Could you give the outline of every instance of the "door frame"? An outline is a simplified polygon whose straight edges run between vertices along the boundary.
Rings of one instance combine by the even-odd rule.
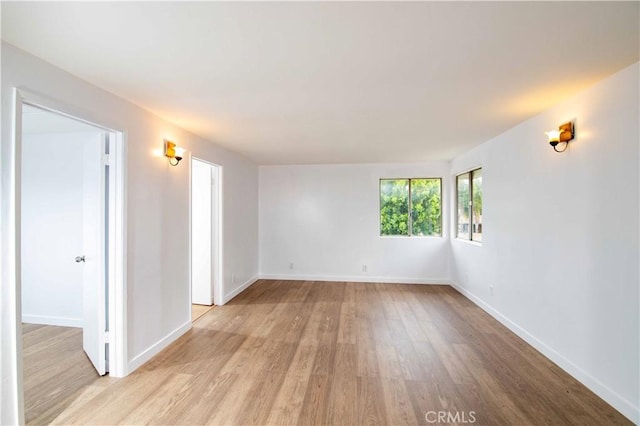
[[[216,251],[214,262],[214,266],[215,278],[213,273],[211,278],[215,283],[213,290],[213,305],[220,306],[224,304],[224,295],[222,287],[223,273],[223,223],[223,166],[203,159],[199,157],[190,156],[189,161],[189,285],[189,318],[191,318],[192,292],[193,287],[192,278],[193,273],[192,262],[192,238],[193,234],[192,211],[193,183],[193,171],[192,162],[196,160],[218,169],[218,182],[216,194],[217,216],[215,225],[212,220],[212,235],[215,228],[217,231],[217,238],[212,240],[212,246],[215,245]],[[212,194],[212,203],[215,200]]]
[[[108,289],[109,374],[114,377],[123,377],[128,374],[126,336],[126,223],[125,219],[126,193],[125,133],[101,119],[65,103],[24,88],[13,88],[13,96],[12,145],[11,150],[13,166],[10,188],[13,202],[13,215],[8,218],[8,225],[11,232],[8,236],[9,244],[14,250],[9,250],[7,254],[8,260],[10,284],[13,288],[9,302],[14,308],[14,315],[8,315],[13,330],[12,343],[15,348],[15,358],[11,360],[16,373],[13,386],[16,399],[19,423],[24,423],[24,403],[22,353],[21,261],[21,171],[22,149],[22,105],[27,104],[92,125],[114,135],[114,139],[109,148],[109,208],[108,235],[109,240],[108,255],[108,279],[106,284]]]

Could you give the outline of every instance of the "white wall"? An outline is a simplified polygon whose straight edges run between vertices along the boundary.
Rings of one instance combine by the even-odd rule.
[[[16,422],[16,366],[18,362],[14,356],[17,343],[15,319],[16,310],[12,272],[4,252],[11,250],[12,178],[15,165],[11,151],[13,102],[12,87],[22,87],[64,103],[81,112],[84,118],[104,124],[125,133],[126,169],[126,200],[127,256],[126,260],[128,357],[130,369],[138,366],[190,327],[189,272],[189,161],[185,160],[177,167],[170,167],[165,157],[157,156],[165,138],[174,140],[198,157],[223,166],[223,215],[224,291],[228,298],[257,276],[258,266],[258,167],[248,160],[185,131],[134,105],[73,76],[3,42],[2,47],[2,211],[2,338],[1,342],[2,402],[2,424]]]
[[[447,163],[427,163],[423,164],[372,164],[293,166],[260,166],[260,272],[262,277],[322,280],[434,283],[448,282],[448,221],[443,217],[444,237],[379,237],[379,179],[403,177],[444,177],[444,212],[448,207],[447,191],[449,168]],[[367,273],[362,271],[362,264],[367,264]]]
[[[638,422],[639,380],[639,160],[639,67],[637,63],[538,116],[527,121],[452,161],[452,174],[479,165],[483,166],[483,245],[479,246],[455,240],[451,244],[451,270],[454,283],[545,354],[588,386],[624,414]],[[563,154],[555,153],[545,140],[544,132],[569,120],[575,120],[577,137]],[[489,285],[495,286],[494,296],[490,296]]]
[[[82,264],[75,263],[74,258],[83,254],[83,190],[84,146],[89,143],[100,144],[101,131],[90,132],[23,134],[22,205],[22,322],[31,323],[82,327],[83,321],[82,294]],[[27,121],[35,119],[41,114],[26,114],[24,127],[28,127]]]

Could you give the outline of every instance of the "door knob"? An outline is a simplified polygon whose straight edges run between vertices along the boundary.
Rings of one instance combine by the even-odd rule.
[[[83,255],[84,256],[79,256],[75,257],[75,262],[79,263],[81,262],[85,262],[85,256]]]

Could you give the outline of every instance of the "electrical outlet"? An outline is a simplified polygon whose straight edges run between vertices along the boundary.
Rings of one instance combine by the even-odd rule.
[[[368,265],[364,264],[362,266],[362,272],[366,273],[367,271],[367,266]]]
[[[294,269],[294,263],[289,263],[289,269],[292,270]]]
[[[492,285],[489,286],[490,294],[492,297],[494,294],[494,286]]]

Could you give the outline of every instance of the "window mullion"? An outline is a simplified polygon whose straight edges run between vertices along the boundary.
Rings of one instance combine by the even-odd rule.
[[[408,236],[412,236],[412,202],[411,183],[411,179],[408,180],[409,185],[408,200]]]
[[[472,241],[473,239],[473,171],[469,172],[469,240]]]

